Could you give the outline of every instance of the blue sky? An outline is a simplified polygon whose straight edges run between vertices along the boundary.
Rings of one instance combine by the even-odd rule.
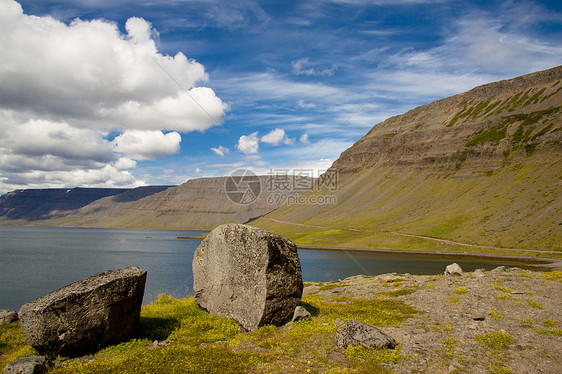
[[[517,1],[331,0],[278,1],[144,0],[30,1],[0,0],[0,145],[0,193],[21,188],[72,187],[132,187],[147,184],[179,184],[196,177],[225,175],[244,166],[262,174],[283,169],[323,171],[343,152],[378,122],[423,104],[464,91],[478,85],[560,65],[562,61],[562,5],[558,2]]]

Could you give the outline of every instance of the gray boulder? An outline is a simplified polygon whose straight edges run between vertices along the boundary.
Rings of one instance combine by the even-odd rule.
[[[301,306],[297,306],[294,311],[293,317],[292,318],[292,322],[295,322],[309,319],[311,318],[311,314],[305,308]]]
[[[136,329],[139,320],[147,272],[135,267],[107,271],[74,283],[23,305],[19,313],[21,329],[28,343],[41,353],[51,357],[56,355],[75,356],[96,350],[105,345],[122,340],[130,336]]]
[[[47,372],[48,363],[44,356],[31,356],[18,359],[6,365],[3,371],[3,374],[43,374]]]
[[[348,346],[359,345],[369,349],[374,348],[378,349],[387,348],[393,349],[398,344],[394,339],[377,328],[357,320],[350,320],[336,328],[335,343],[336,347],[347,349]]]
[[[448,265],[445,270],[444,275],[449,276],[461,276],[463,275],[463,271],[461,267],[456,263],[455,263]]]
[[[250,226],[239,224],[226,224],[216,228],[203,240],[195,252],[193,262],[194,290],[195,300],[198,305],[212,314],[235,319],[246,331],[251,331],[262,325],[269,324],[279,326],[291,321],[295,308],[299,305],[303,289],[301,268],[296,246],[289,239]]]
[[[16,312],[12,310],[5,309],[1,309],[3,310],[0,310],[0,325],[5,324],[7,324],[18,321],[18,316]]]

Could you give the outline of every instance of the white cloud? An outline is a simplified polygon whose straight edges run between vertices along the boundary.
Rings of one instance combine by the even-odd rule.
[[[181,137],[178,132],[202,131],[222,123],[228,106],[217,97],[212,89],[198,86],[208,80],[208,76],[201,64],[181,53],[171,56],[159,52],[156,44],[159,34],[148,21],[133,16],[126,21],[124,35],[116,23],[104,20],[74,20],[67,24],[48,16],[31,16],[24,14],[21,5],[11,0],[0,0],[0,83],[0,174],[1,192],[9,187],[24,188],[28,186],[94,186],[126,185],[133,186],[144,183],[125,170],[135,168],[137,160],[148,160],[179,152]],[[112,144],[106,138],[111,131],[120,134]]]
[[[283,129],[277,128],[276,129],[263,136],[262,135],[261,142],[268,143],[273,145],[277,145],[282,142],[285,137],[285,132]]]
[[[299,138],[299,142],[305,144],[310,144],[309,135],[305,133],[306,134],[304,134]]]
[[[121,157],[120,159],[115,162],[115,168],[121,170],[123,170],[134,169],[137,165],[136,161],[131,159],[127,157]]]
[[[242,152],[246,154],[254,154],[258,152],[259,146],[258,132],[255,132],[249,135],[242,135],[239,139],[238,143],[236,144],[236,148]]]
[[[291,145],[295,144],[295,138],[290,138],[286,135],[284,130],[280,128],[276,128],[265,135],[261,137],[261,142],[271,144],[276,146],[282,143],[287,145]]]
[[[133,159],[140,160],[148,160],[167,156],[178,153],[180,149],[181,135],[176,132],[172,132],[165,134],[159,131],[127,130],[114,139],[113,143],[117,152],[125,154]]]
[[[293,73],[297,75],[316,76],[331,76],[334,74],[335,68],[333,65],[329,68],[323,67],[315,67],[309,62],[309,58],[303,58],[298,60],[292,61]]]
[[[219,147],[215,147],[209,148],[218,155],[222,157],[226,154],[230,152],[230,149],[222,146],[222,145],[217,146]]]

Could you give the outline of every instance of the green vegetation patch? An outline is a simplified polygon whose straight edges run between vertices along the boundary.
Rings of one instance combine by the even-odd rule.
[[[487,334],[479,335],[478,334],[475,336],[475,340],[483,344],[485,344],[491,348],[496,349],[507,349],[513,340],[510,334],[502,330],[498,332],[491,332]]]
[[[401,354],[400,348],[398,347],[394,349],[367,349],[360,345],[356,345],[354,346],[350,346],[346,349],[345,353],[348,358],[351,358],[363,360],[369,360],[378,362],[391,363],[397,364],[403,357]]]
[[[92,374],[96,373],[113,374],[133,374],[145,373],[149,374],[188,373],[248,373],[249,364],[257,362],[258,356],[254,353],[235,353],[223,346],[191,347],[183,345],[174,345],[157,349],[129,351],[127,354],[117,355],[103,359],[97,358],[95,362],[85,363],[78,361],[74,361],[62,367],[49,371],[54,374],[75,373]]]
[[[494,143],[498,143],[498,142],[506,137],[507,129],[507,124],[499,124],[494,126],[493,126],[481,131],[477,132],[475,136],[467,141],[466,146],[469,147],[473,147],[482,144],[490,142]]]
[[[224,340],[227,340],[238,333],[238,324],[236,321],[222,318],[212,315],[201,309],[195,302],[193,298],[182,299],[178,299],[165,295],[160,295],[156,301],[142,308],[140,324],[140,335],[152,340],[161,340],[180,337],[187,343],[191,345]]]
[[[466,288],[467,287],[462,286],[457,288],[453,291],[456,294],[464,294],[468,292]]]
[[[542,335],[550,335],[562,337],[562,329],[535,329],[535,332]]]
[[[401,288],[403,289],[399,289],[391,291],[379,292],[378,294],[379,296],[388,297],[397,297],[411,294],[417,291],[417,289],[415,288]]]
[[[36,350],[27,345],[25,338],[22,333],[18,322],[0,325],[0,369],[3,369],[5,365],[19,358],[36,355],[38,354]]]

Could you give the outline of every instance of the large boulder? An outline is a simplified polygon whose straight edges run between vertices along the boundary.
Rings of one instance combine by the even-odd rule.
[[[354,345],[361,345],[366,348],[370,349],[373,348],[377,349],[388,348],[392,349],[396,347],[397,343],[394,339],[377,328],[357,320],[352,319],[341,325],[336,329],[335,342],[336,347],[345,348]]]
[[[193,262],[194,290],[195,300],[198,305],[213,314],[234,319],[248,332],[268,323],[279,326],[291,321],[295,308],[299,305],[303,290],[302,275],[297,249],[294,243],[284,237],[270,233],[258,228],[240,224],[226,224],[216,228],[203,240],[195,252]]]
[[[41,353],[52,357],[57,355],[74,356],[93,351],[103,346],[129,337],[136,329],[139,320],[147,272],[135,267],[130,267],[104,272],[74,283],[32,301],[22,306],[19,312],[21,329],[29,344]]]

